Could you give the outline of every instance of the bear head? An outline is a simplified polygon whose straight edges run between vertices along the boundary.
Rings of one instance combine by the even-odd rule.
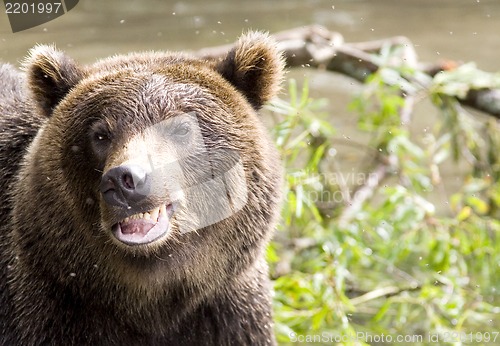
[[[42,273],[67,281],[67,272],[83,272],[98,285],[99,279],[116,278],[141,289],[182,283],[183,289],[209,289],[251,266],[261,255],[278,215],[282,174],[277,153],[256,112],[267,101],[277,94],[283,71],[283,60],[273,41],[265,34],[251,32],[243,36],[222,59],[200,59],[177,53],[137,53],[105,59],[89,66],[82,66],[51,46],[35,46],[24,65],[35,111],[46,119],[26,154],[15,190],[14,216],[15,236],[21,252],[36,254],[26,261]]]

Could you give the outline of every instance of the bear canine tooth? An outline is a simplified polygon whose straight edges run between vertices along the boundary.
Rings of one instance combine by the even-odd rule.
[[[144,219],[148,220],[151,219],[151,215],[147,212],[146,212],[142,215],[144,215]]]
[[[161,205],[159,213],[160,216],[167,216],[166,207],[166,205]]]
[[[159,207],[154,209],[150,212],[151,218],[152,220],[156,222],[157,222],[160,208]]]
[[[129,222],[130,218],[128,217],[126,218],[121,222],[127,223],[125,222]]]

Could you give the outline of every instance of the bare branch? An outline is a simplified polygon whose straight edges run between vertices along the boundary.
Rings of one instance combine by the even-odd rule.
[[[375,41],[352,43],[345,43],[342,35],[317,25],[313,25],[280,32],[273,35],[283,52],[289,67],[308,67],[322,69],[343,74],[355,79],[360,82],[364,82],[369,75],[377,71],[381,64],[385,66],[412,66],[433,77],[438,72],[458,66],[457,62],[443,61],[435,63],[419,63],[412,43],[408,38],[400,36]],[[500,118],[500,90],[483,89],[470,91],[465,99],[458,99],[463,104]],[[233,47],[231,45],[200,49],[196,54],[203,58],[217,59],[222,57]],[[397,54],[391,54],[390,61],[381,61],[381,53],[389,48]]]
[[[467,95],[465,99],[459,100],[464,104],[494,116],[500,119],[500,90],[482,89],[480,90],[470,90]]]
[[[382,287],[366,293],[360,296],[355,297],[350,299],[351,304],[355,306],[363,304],[369,301],[377,299],[382,298],[386,299],[393,296],[398,295],[404,292],[419,290],[421,286],[417,286],[402,288],[394,286],[385,286],[387,287]]]

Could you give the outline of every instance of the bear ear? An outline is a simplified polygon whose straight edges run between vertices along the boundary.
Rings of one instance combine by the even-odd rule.
[[[275,42],[266,34],[259,32],[249,32],[240,38],[233,49],[228,53],[226,57],[216,64],[216,70],[228,81],[244,94],[252,106],[257,110],[261,108],[263,104],[275,96],[279,91],[284,72],[284,59],[282,53],[278,50]]]
[[[45,116],[49,117],[56,106],[62,100],[72,87],[76,85],[83,76],[83,72],[74,61],[63,53],[57,50],[52,46],[39,45],[31,49],[28,57],[23,64],[26,71],[28,80],[28,85],[39,108]]]

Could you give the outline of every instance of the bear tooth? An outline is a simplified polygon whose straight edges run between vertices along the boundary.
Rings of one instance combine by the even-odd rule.
[[[156,222],[157,222],[159,213],[159,209],[160,209],[159,207],[154,209],[150,212],[151,218],[152,220]]]
[[[124,219],[123,222],[126,222],[124,223],[129,222],[130,218],[128,217]]]
[[[166,207],[165,205],[161,205],[159,213],[162,216],[167,216]]]
[[[148,220],[152,218],[151,217],[150,213],[146,212],[142,215],[144,215],[144,219]]]

